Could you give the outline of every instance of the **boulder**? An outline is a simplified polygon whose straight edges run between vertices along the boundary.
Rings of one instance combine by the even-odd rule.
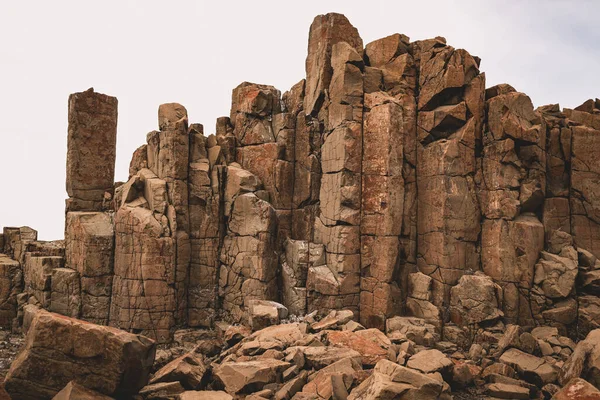
[[[249,317],[249,323],[253,330],[259,330],[268,326],[279,324],[281,320],[287,317],[288,313],[288,309],[281,304],[274,301],[262,300],[255,300],[257,299],[248,301]]]
[[[545,296],[552,299],[567,297],[573,290],[578,271],[577,260],[573,260],[569,258],[563,257],[547,252],[542,252],[540,261],[535,266],[534,284],[540,286]]]
[[[207,371],[207,367],[202,355],[190,352],[172,361],[156,372],[150,381],[151,384],[166,382],[178,382],[186,389],[193,390],[199,388]]]
[[[59,392],[54,396],[52,400],[110,400],[113,398],[99,393],[93,390],[87,389],[86,387],[82,386],[74,381],[71,381]]]
[[[435,326],[426,322],[425,320],[419,318],[409,317],[394,317],[386,320],[386,332],[389,336],[395,332],[399,332],[417,344],[432,347],[440,338]]]
[[[227,393],[223,391],[185,391],[179,395],[178,400],[233,400],[233,397]]]
[[[355,360],[360,364],[362,361],[362,357],[360,353],[353,349],[345,347],[327,346],[307,346],[303,347],[292,347],[287,349],[284,353],[289,354],[297,349],[301,351],[304,356],[307,368],[321,369],[342,359],[349,358]]]
[[[225,362],[214,369],[213,373],[215,378],[224,386],[227,393],[232,394],[242,393],[248,390],[257,391],[267,384],[277,382],[281,380],[281,373],[291,365],[286,362],[268,358],[254,361],[230,362]]]
[[[167,103],[159,105],[158,113],[158,117],[159,127],[161,131],[166,130],[170,128],[178,121],[189,118],[188,116],[186,108],[180,104],[176,103]]]
[[[460,326],[476,324],[487,321],[493,321],[503,316],[503,312],[499,310],[501,288],[493,282],[491,278],[482,273],[477,273],[473,275],[465,275],[460,278],[458,285],[454,286],[451,290],[450,317],[451,321]]]
[[[308,376],[308,371],[301,371],[299,375],[287,381],[275,394],[275,400],[290,400],[296,393],[300,392],[307,382]]]
[[[432,349],[430,350],[423,350],[410,357],[407,363],[407,367],[414,369],[426,374],[438,372],[448,376],[453,366],[452,361],[441,352],[438,350]]]
[[[315,332],[327,329],[332,329],[338,326],[342,326],[354,318],[354,313],[350,310],[331,310],[324,318],[317,322],[311,324],[310,329]]]
[[[503,353],[499,360],[499,361],[513,367],[523,379],[540,387],[545,384],[555,382],[558,376],[558,372],[555,367],[548,363],[543,359],[523,352],[514,348],[512,348]]]
[[[348,392],[357,378],[362,369],[360,361],[352,358],[344,358],[317,371],[307,384],[303,388],[301,392],[314,395],[321,399],[331,399],[336,394],[342,392],[342,397],[347,396]]]
[[[365,380],[350,393],[347,400],[367,400],[390,399],[404,399],[408,391],[415,388],[412,385],[404,383],[399,383],[395,382],[388,376],[379,372],[375,372]]]
[[[394,382],[399,383],[408,384],[412,386],[407,393],[407,398],[421,399],[425,400],[430,399],[438,399],[444,390],[444,383],[433,375],[425,374],[413,369],[402,366],[387,360],[380,360],[374,368],[374,372],[386,375]]]
[[[362,364],[368,366],[374,366],[379,360],[388,358],[389,350],[392,344],[390,340],[380,330],[374,329],[359,330],[355,332],[347,331],[333,331],[328,333],[327,338],[330,345],[349,348],[357,351],[362,356]]]
[[[491,396],[495,398],[506,399],[530,399],[530,393],[529,389],[516,385],[507,384],[503,383],[493,383],[486,386],[486,392]]]
[[[139,395],[145,400],[159,400],[168,399],[174,397],[179,394],[183,393],[185,390],[179,382],[161,382],[159,383],[151,384],[146,386],[140,390]]]
[[[552,398],[554,400],[600,400],[600,391],[595,387],[588,382],[583,379],[579,378],[575,378],[566,383],[566,384],[563,388],[556,392]]]
[[[5,380],[5,389],[12,397],[26,399],[50,398],[72,381],[106,395],[115,397],[133,395],[146,385],[155,354],[155,342],[143,336],[129,333],[110,327],[96,325],[45,311],[40,309],[34,317],[27,334],[24,348],[12,364]]]

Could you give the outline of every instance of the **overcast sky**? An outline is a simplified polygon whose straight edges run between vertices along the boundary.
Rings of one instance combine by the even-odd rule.
[[[62,239],[64,227],[65,174],[68,94],[90,88],[117,97],[119,101],[116,180],[126,180],[131,153],[145,141],[146,133],[157,128],[157,109],[160,103],[178,102],[187,107],[191,122],[203,122],[206,134],[213,133],[216,118],[229,113],[231,90],[243,81],[270,84],[284,91],[303,78],[309,25],[316,15],[332,11],[344,13],[358,29],[365,43],[397,32],[407,34],[413,40],[443,35],[451,46],[464,49],[482,58],[481,69],[486,72],[488,86],[506,82],[529,95],[536,106],[558,102],[564,107],[575,107],[588,98],[600,96],[600,1],[364,1],[148,1],[16,1],[0,0],[0,226],[28,225],[38,230],[41,240]]]

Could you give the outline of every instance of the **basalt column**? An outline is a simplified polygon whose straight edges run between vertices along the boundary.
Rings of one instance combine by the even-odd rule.
[[[366,46],[366,59],[369,66],[365,67],[364,83],[365,89],[365,109],[363,130],[361,232],[361,269],[360,320],[363,325],[384,329],[386,318],[401,314],[406,291],[404,283],[408,269],[407,263],[415,264],[416,236],[416,184],[415,180],[416,152],[415,146],[416,132],[416,107],[414,95],[416,80],[416,71],[413,58],[409,51],[409,39],[405,36],[396,34],[371,43]]]
[[[362,133],[364,92],[363,85],[363,75],[362,42],[355,28],[350,25],[346,18],[337,13],[317,17],[311,26],[307,64],[307,76],[304,103],[305,114],[315,117],[322,128],[321,165],[322,172],[319,199],[319,212],[315,219],[314,242],[325,245],[327,264],[310,267],[307,275],[308,311],[347,308],[358,314],[360,290],[360,248]]]
[[[146,156],[147,168],[142,168],[123,185],[119,187],[115,196],[115,206],[118,210],[115,216],[115,265],[110,317],[110,325],[124,329],[143,333],[162,342],[170,340],[170,331],[176,324],[185,322],[187,303],[187,277],[190,256],[189,239],[188,187],[189,143],[187,112],[180,104],[164,104],[159,109],[159,126],[161,130],[149,133],[147,137]]]
[[[507,321],[524,325],[533,325],[529,299],[534,277],[535,264],[544,245],[544,228],[539,219],[544,201],[546,184],[545,129],[539,116],[534,110],[530,99],[525,94],[517,92],[509,85],[500,85],[486,90],[486,124],[483,139],[483,151],[481,163],[480,190],[481,207],[484,218],[482,225],[481,254],[483,272],[494,280],[502,289],[503,304],[502,308]]]
[[[598,257],[600,256],[600,212],[597,202],[597,193],[600,193],[600,170],[595,149],[600,145],[600,102],[597,98],[596,101],[590,100],[574,110],[565,109],[565,113],[572,122],[571,165],[571,188],[570,192],[571,222],[571,232],[574,238],[575,244],[588,250]]]
[[[100,324],[108,323],[113,276],[114,238],[112,203],[116,146],[117,108],[117,99],[89,89],[85,92],[72,94],[69,98],[69,116],[66,184],[69,197],[66,203],[65,244],[65,266],[71,270],[66,271],[80,287],[80,299],[73,299],[72,306],[67,307],[69,315]]]
[[[67,202],[67,211],[103,211],[111,199],[113,190],[116,148],[117,116],[117,98],[94,92],[92,88],[84,92],[69,95],[68,140],[66,175],[66,187],[69,198]]]
[[[207,137],[203,136],[203,127],[198,124],[191,124],[190,129],[189,200],[190,230],[190,241],[191,247],[188,294],[188,325],[193,326],[200,326],[209,327],[213,325],[217,309],[217,288],[219,253],[223,217],[221,203],[221,167],[218,163],[223,161],[223,152],[214,135]]]
[[[480,142],[483,116],[485,78],[479,72],[477,60],[464,50],[457,50],[445,44],[445,40],[439,38],[416,43],[413,47],[419,58],[419,79],[417,139],[418,233],[417,263],[419,270],[432,278],[432,302],[444,313],[449,305],[450,288],[458,283],[459,279],[465,272],[479,270],[478,242],[480,231],[480,213],[474,178],[476,171],[476,152]]]
[[[276,210],[279,222],[279,232],[278,237],[280,246],[291,235],[293,186],[294,180],[294,144],[295,114],[284,110],[280,91],[271,86],[250,83],[244,82],[233,90],[231,114],[230,118],[237,143],[235,158],[242,168],[254,174],[261,180],[268,195],[268,200]]]

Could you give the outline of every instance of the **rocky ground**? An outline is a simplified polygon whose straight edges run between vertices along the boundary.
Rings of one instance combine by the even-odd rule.
[[[311,314],[298,321],[283,320],[281,324],[271,325],[265,320],[255,321],[254,330],[246,326],[217,323],[214,330],[183,329],[176,332],[172,345],[158,345],[142,336],[61,316],[32,306],[27,306],[25,312],[27,344],[17,335],[7,335],[1,362],[10,363],[19,349],[22,354],[6,375],[5,390],[14,399],[78,399],[95,400],[122,399],[151,400],[303,400],[522,399],[592,400],[600,397],[600,392],[591,383],[600,383],[600,329],[592,331],[586,339],[577,344],[560,334],[556,328],[539,327],[528,332],[516,325],[495,324],[478,330],[467,347],[439,339],[435,327],[421,319],[412,317],[396,317],[389,319],[385,331],[365,328],[354,320],[352,310],[333,311],[323,318]],[[271,307],[276,313],[278,305],[264,303],[263,308]]]
[[[0,378],[3,379],[19,351],[22,349],[24,342],[24,337],[21,333],[16,334],[5,330],[0,330]]]

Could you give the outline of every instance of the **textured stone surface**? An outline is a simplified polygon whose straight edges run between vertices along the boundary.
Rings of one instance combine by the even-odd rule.
[[[153,341],[143,336],[131,334],[113,328],[99,326],[40,310],[35,315],[27,334],[25,347],[13,364],[5,380],[5,388],[12,397],[26,399],[51,398],[73,380],[86,387],[110,396],[127,396],[135,393],[146,384],[155,353],[155,345]]]
[[[66,186],[69,197],[67,204],[67,209],[73,211],[102,211],[106,192],[112,194],[116,153],[117,113],[117,98],[94,92],[93,88],[84,92],[72,94],[69,98],[69,117]]]
[[[0,325],[4,328],[11,328],[13,319],[17,317],[17,295],[23,291],[22,283],[23,275],[19,262],[10,258],[4,254],[0,254]]]
[[[356,29],[342,14],[317,15],[309,30],[305,77],[285,92],[266,84],[243,82],[232,90],[229,115],[218,118],[213,131],[189,120],[184,104],[168,103],[158,106],[158,126],[132,154],[127,182],[114,182],[117,99],[88,90],[69,98],[65,242],[38,242],[36,231],[28,227],[4,227],[0,239],[0,325],[15,332],[32,328],[37,307],[150,337],[165,345],[153,370],[165,387],[151,387],[145,397],[169,396],[164,390],[205,389],[212,396],[291,399],[340,398],[450,398],[450,391],[476,385],[478,393],[499,397],[552,396],[572,378],[581,376],[597,384],[597,358],[589,339],[576,343],[600,327],[600,169],[596,160],[600,145],[600,99],[591,99],[571,110],[552,103],[535,109],[530,98],[506,83],[487,88],[479,58],[449,45],[443,37],[414,41],[398,32],[364,45]],[[189,390],[182,399],[210,395]]]

